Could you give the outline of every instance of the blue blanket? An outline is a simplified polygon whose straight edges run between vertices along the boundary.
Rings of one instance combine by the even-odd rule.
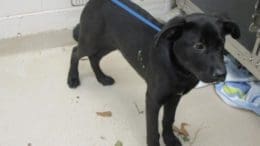
[[[249,110],[254,112],[260,116],[260,81],[259,81],[250,73],[235,60],[231,55],[227,55],[226,57],[225,55],[225,60],[227,71],[227,75],[226,80],[227,81],[216,84],[215,87],[217,93],[223,100],[223,101],[232,106],[235,107]]]

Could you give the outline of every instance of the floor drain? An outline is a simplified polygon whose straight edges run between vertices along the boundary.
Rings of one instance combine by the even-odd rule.
[[[71,0],[72,7],[73,6],[82,6],[86,4],[88,0]]]

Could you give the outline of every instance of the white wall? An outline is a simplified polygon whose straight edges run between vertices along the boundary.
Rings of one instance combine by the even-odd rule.
[[[25,35],[48,31],[66,29],[66,28],[70,29],[78,22],[81,11],[83,7],[75,7],[71,6],[71,0],[0,0],[1,5],[0,6],[0,39],[7,38],[24,36]],[[132,0],[141,5],[148,10],[152,12],[155,16],[159,16],[166,12],[169,8],[168,9],[168,4],[170,0]]]
[[[0,35],[0,39],[14,37],[20,35],[26,35],[34,33],[67,28],[71,28],[78,20],[82,7],[72,7],[70,0],[0,0],[1,3],[0,8],[0,29],[1,27]]]

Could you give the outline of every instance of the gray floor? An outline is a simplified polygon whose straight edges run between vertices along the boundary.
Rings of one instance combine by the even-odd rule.
[[[145,84],[136,74],[124,60],[118,52],[111,54],[103,60],[102,65],[106,73],[114,77],[116,83],[114,86],[104,87],[97,82],[87,60],[80,61],[80,70],[81,86],[73,90],[68,88],[66,84],[66,80],[68,69],[71,46],[31,52],[6,54],[0,57],[0,66],[1,70],[0,83],[0,146],[84,146],[113,146],[119,140],[123,142],[124,146],[145,146],[145,114],[139,114],[136,105],[140,110],[144,110],[144,104]],[[184,142],[184,146],[260,146],[260,117],[250,112],[235,109],[228,106],[217,97],[212,87],[208,87],[194,90],[183,98],[178,108],[175,125],[179,126],[183,122],[189,123],[187,129],[190,135],[191,142]],[[110,111],[114,114],[109,118],[98,117],[95,113],[103,111]]]

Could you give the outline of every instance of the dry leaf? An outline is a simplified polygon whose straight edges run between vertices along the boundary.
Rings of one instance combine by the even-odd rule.
[[[123,143],[121,141],[117,141],[115,145],[116,146],[123,146]]]
[[[187,137],[189,136],[189,134],[187,130],[186,131],[185,126],[186,126],[190,125],[186,123],[181,123],[181,128],[179,129],[178,127],[174,126],[173,127],[173,131],[177,133],[182,136]]]
[[[185,125],[186,126],[190,125],[186,123],[181,123],[181,126],[180,131],[183,136],[188,137],[189,135],[188,131],[185,129]]]
[[[180,129],[178,127],[174,126],[173,127],[173,131],[179,134],[180,133]]]
[[[112,112],[111,111],[107,111],[105,112],[96,112],[97,115],[103,117],[112,117]]]

